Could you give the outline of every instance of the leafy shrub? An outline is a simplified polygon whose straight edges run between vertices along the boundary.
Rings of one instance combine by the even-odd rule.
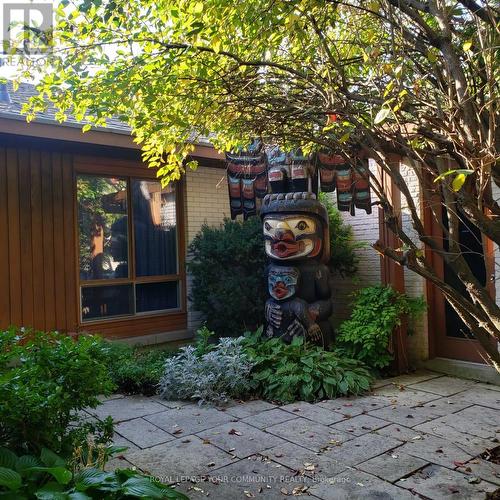
[[[324,193],[319,193],[319,199],[325,206],[327,210],[329,219],[330,250],[331,256],[328,265],[332,273],[345,277],[352,277],[357,273],[359,262],[359,257],[356,253],[356,249],[363,247],[366,243],[354,241],[352,227],[344,222],[340,212],[335,206],[329,197]]]
[[[106,357],[106,363],[108,367],[110,376],[116,387],[116,391],[125,394],[141,394],[149,396],[157,393],[160,379],[163,373],[165,361],[168,357],[173,355],[172,351],[156,349],[145,351],[135,348],[123,343],[115,342],[107,342],[105,347]]]
[[[229,399],[242,397],[248,391],[249,375],[252,365],[245,353],[242,346],[243,338],[221,338],[217,344],[211,345],[207,343],[203,345],[182,347],[178,355],[168,359],[165,364],[163,376],[160,383],[162,397],[171,400],[180,400],[195,399],[202,403],[223,403]]]
[[[189,248],[193,258],[188,264],[188,268],[193,277],[192,299],[194,308],[203,313],[209,329],[215,331],[221,336],[237,336],[247,329],[254,329],[264,321],[264,304],[267,297],[265,278],[266,259],[263,240],[261,223],[259,217],[252,217],[244,222],[233,221],[226,219],[221,227],[216,228],[205,225],[193,240]]]
[[[266,258],[262,233],[262,225],[259,217],[252,217],[243,222],[226,219],[220,228],[204,226],[193,240],[189,248],[193,258],[188,264],[188,268],[193,277],[193,284],[191,297],[195,309],[203,313],[209,329],[221,336],[237,336],[248,330],[254,330],[264,322],[264,304],[268,297],[265,275]],[[358,259],[355,250],[362,244],[353,242],[351,227],[344,223],[340,213],[325,195],[321,193],[320,198],[327,208],[330,222],[331,259],[329,265],[332,271],[343,276],[353,276],[357,270]]]
[[[18,451],[39,450],[44,446],[58,451],[70,451],[76,438],[82,439],[89,432],[103,431],[102,439],[106,440],[110,433],[110,422],[104,422],[103,426],[78,422],[77,412],[86,407],[95,408],[99,403],[97,396],[101,394],[109,394],[114,387],[108,375],[101,339],[91,336],[82,336],[75,340],[67,336],[53,332],[49,333],[18,330],[12,328],[0,334],[0,444]]]
[[[364,288],[356,293],[351,318],[340,325],[337,340],[336,351],[339,355],[354,358],[363,362],[368,366],[375,369],[383,369],[391,363],[393,356],[388,349],[391,336],[395,328],[401,324],[402,318],[406,315],[415,316],[422,313],[426,307],[425,301],[421,298],[411,298],[398,292],[389,286],[378,285]]]
[[[251,373],[255,389],[263,398],[284,402],[293,402],[299,400],[313,401],[324,398],[334,398],[341,395],[358,394],[369,389],[372,376],[362,363],[356,360],[339,357],[335,353],[326,351],[319,347],[305,343],[303,338],[297,337],[288,345],[276,338],[268,340],[263,339],[261,329],[254,333],[246,335],[244,342],[245,351],[254,365]]]
[[[128,469],[120,469],[113,472],[106,472],[95,467],[86,467],[76,471],[65,460],[46,448],[42,448],[40,456],[24,455],[19,457],[12,452],[5,448],[0,448],[0,497],[20,500],[28,498],[82,500],[88,499],[163,498],[187,500],[186,496],[179,492],[148,477],[143,476],[136,471]]]

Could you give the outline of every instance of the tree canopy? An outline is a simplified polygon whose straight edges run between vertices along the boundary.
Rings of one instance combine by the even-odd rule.
[[[400,217],[376,175],[371,177],[371,185],[380,200],[388,226],[396,233],[404,248],[378,248],[381,252],[436,284],[484,346],[493,362],[500,366],[500,358],[490,339],[500,340],[500,311],[484,283],[479,283],[466,260],[459,242],[459,224],[461,220],[478,228],[483,235],[500,245],[500,210],[490,187],[500,181],[498,112],[499,102],[499,2],[484,0],[257,0],[236,2],[229,0],[89,0],[70,2],[63,0],[57,8],[55,31],[49,40],[44,33],[38,38],[53,48],[42,57],[23,57],[25,75],[43,74],[38,87],[40,94],[25,108],[30,117],[45,107],[48,99],[58,107],[61,121],[70,113],[93,124],[103,126],[106,117],[117,116],[129,123],[147,161],[167,181],[179,179],[198,136],[208,137],[221,152],[244,144],[250,137],[264,137],[285,147],[302,147],[306,152],[326,148],[351,155],[360,150],[373,157],[399,188],[409,211],[416,237],[401,228]],[[393,154],[407,157],[422,188],[444,200],[438,204],[448,215],[446,226],[435,206],[430,207],[449,244],[447,249],[429,233],[405,180],[391,160]],[[441,256],[467,289],[468,295],[446,283],[436,275],[422,251],[423,244]]]

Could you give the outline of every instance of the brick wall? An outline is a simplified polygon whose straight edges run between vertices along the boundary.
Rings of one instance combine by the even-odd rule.
[[[204,224],[215,226],[220,225],[224,218],[230,216],[229,201],[226,178],[224,169],[199,166],[196,171],[188,170],[186,174],[186,194],[185,198],[186,236],[188,245]],[[188,329],[193,330],[199,327],[202,321],[202,315],[193,309],[189,299],[191,282],[189,274],[187,280],[188,312]]]
[[[414,364],[419,361],[428,359],[428,323],[427,312],[409,323],[408,328],[411,335],[408,337],[408,354],[410,362]],[[403,159],[400,164],[400,171],[408,186],[420,217],[423,221],[422,202],[422,194],[420,185],[408,159]],[[426,297],[425,279],[404,267],[404,277],[406,294],[411,297]],[[411,216],[405,196],[401,196],[401,212],[402,226],[405,231],[416,244],[423,250],[424,246],[419,240],[417,232],[412,227]]]

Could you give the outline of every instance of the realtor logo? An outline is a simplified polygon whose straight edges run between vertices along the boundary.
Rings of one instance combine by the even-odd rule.
[[[50,50],[52,37],[53,23],[53,3],[28,2],[6,2],[0,1],[3,5],[2,12],[2,53],[7,54],[25,53],[23,54],[33,55],[45,53]]]

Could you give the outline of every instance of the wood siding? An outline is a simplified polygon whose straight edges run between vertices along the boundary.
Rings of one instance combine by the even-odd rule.
[[[94,331],[110,337],[126,337],[136,335],[182,330],[186,328],[185,299],[181,312],[98,322],[88,325],[82,324],[79,318],[79,300],[76,239],[75,173],[77,167],[85,158],[78,154],[41,147],[26,148],[14,145],[4,137],[0,144],[0,329],[11,325],[29,327],[41,330],[57,330],[65,332]],[[99,174],[101,165],[114,165],[115,171],[122,167],[124,175],[135,175],[139,173],[141,177],[154,178],[156,174],[138,162],[91,157],[91,161],[96,165],[94,173]],[[184,238],[182,216],[179,220],[179,238]],[[181,263],[184,264],[184,245],[180,245]]]

